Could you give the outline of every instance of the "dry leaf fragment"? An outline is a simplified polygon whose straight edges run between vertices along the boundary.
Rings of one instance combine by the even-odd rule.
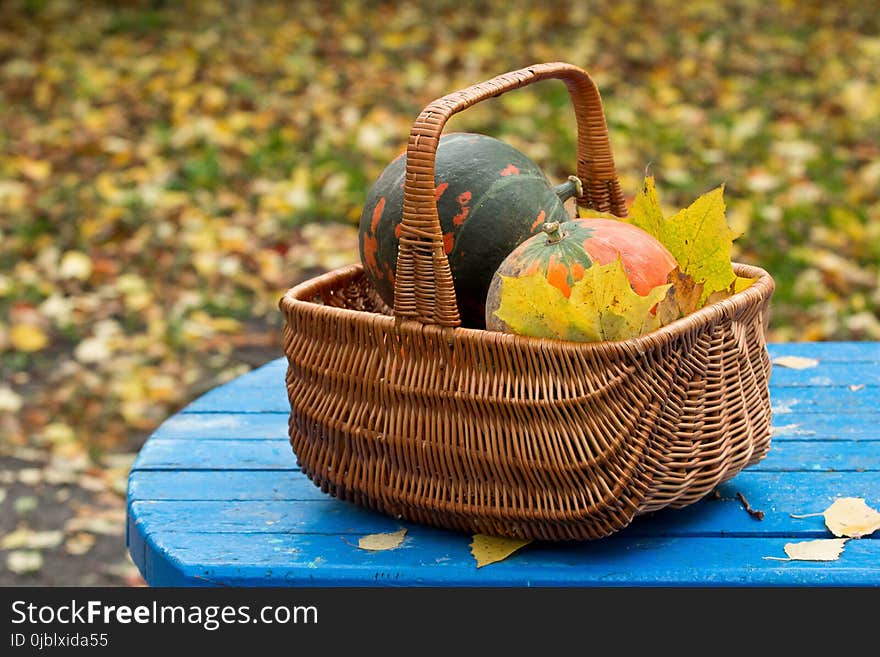
[[[108,517],[75,517],[65,521],[64,530],[67,532],[78,532],[83,531],[91,533],[112,536],[123,535],[125,530],[124,522],[115,520]]]
[[[501,561],[505,559],[516,551],[529,544],[531,540],[502,537],[480,534],[475,534],[470,545],[471,551],[477,563],[477,568],[496,562]]]
[[[815,367],[819,364],[819,360],[815,359],[795,356],[781,356],[772,360],[773,364],[789,368],[801,370]]]
[[[18,574],[32,573],[41,570],[43,563],[43,558],[39,552],[22,550],[10,552],[7,558],[6,564],[9,571]]]
[[[834,535],[839,537],[858,538],[869,535],[880,528],[880,512],[868,506],[863,498],[855,498],[848,497],[836,499],[823,513],[797,515],[789,514],[793,518],[800,519],[809,517],[824,516],[826,526]]]
[[[760,521],[764,519],[764,512],[761,510],[757,510],[753,508],[745,497],[742,492],[737,492],[736,496],[742,504],[746,512],[752,517]]]
[[[395,549],[401,545],[407,531],[405,527],[393,533],[380,533],[363,536],[358,541],[358,547],[363,550],[378,551]]]
[[[5,535],[0,541],[0,549],[18,549],[25,548],[30,550],[49,549],[57,547],[63,541],[63,532],[59,531],[34,531],[23,527],[15,530]]]
[[[87,553],[93,546],[96,540],[94,535],[83,532],[78,532],[66,540],[64,546],[66,552],[72,555],[81,555]]]
[[[657,306],[656,314],[662,326],[692,313],[700,307],[699,303],[703,293],[703,284],[695,282],[693,278],[676,267],[667,277],[667,283],[671,285],[665,297]]]
[[[37,497],[28,495],[26,496],[22,496],[16,499],[13,504],[13,508],[18,515],[25,515],[35,510],[39,505],[39,501]]]
[[[783,561],[834,561],[838,559],[844,548],[845,542],[850,539],[842,538],[822,539],[785,544],[784,549],[789,558],[766,556],[763,559]]]

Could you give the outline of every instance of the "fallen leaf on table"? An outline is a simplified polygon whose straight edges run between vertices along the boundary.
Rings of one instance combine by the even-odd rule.
[[[12,572],[18,574],[30,573],[39,571],[43,565],[43,559],[41,553],[34,551],[12,551],[7,557],[6,566]]]
[[[815,367],[819,364],[819,360],[815,359],[795,356],[781,356],[772,360],[773,364],[792,369],[806,369]]]
[[[793,518],[799,519],[818,516],[824,516],[826,526],[834,535],[839,537],[858,538],[869,535],[880,528],[880,512],[868,506],[863,498],[855,498],[847,497],[837,499],[822,513],[795,515],[797,514],[789,514]]]
[[[363,550],[378,551],[395,549],[401,545],[407,532],[406,527],[391,533],[380,533],[363,536],[358,541],[358,547]]]
[[[477,568],[493,563],[504,560],[516,551],[529,544],[531,540],[502,537],[480,534],[475,534],[470,545],[471,552],[477,563]]]
[[[35,531],[25,528],[19,528],[3,536],[0,540],[0,549],[18,549],[25,548],[30,550],[49,549],[56,547],[63,541],[63,532],[54,530],[52,531]]]
[[[844,548],[845,542],[850,539],[842,538],[835,539],[819,539],[794,543],[786,543],[784,549],[789,558],[769,556],[762,557],[767,560],[790,561],[834,561],[838,559]]]

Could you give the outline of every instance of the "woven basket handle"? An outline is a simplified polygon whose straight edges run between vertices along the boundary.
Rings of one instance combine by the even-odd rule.
[[[600,94],[594,82],[584,70],[571,64],[557,62],[537,65],[504,74],[487,81],[447,95],[432,102],[422,111],[411,129],[407,150],[404,202],[394,292],[394,315],[401,318],[414,319],[424,324],[452,327],[460,325],[458,308],[435,201],[435,157],[441,133],[447,121],[455,114],[481,101],[548,78],[561,79],[568,88],[577,118],[578,150],[577,176],[582,180],[584,194],[577,201],[579,205],[625,217],[627,210],[614,165]]]

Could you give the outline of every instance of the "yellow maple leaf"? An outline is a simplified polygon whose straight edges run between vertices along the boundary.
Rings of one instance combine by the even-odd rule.
[[[572,285],[571,295],[568,299],[540,273],[519,277],[502,276],[499,306],[494,315],[504,323],[511,332],[523,335],[587,342],[591,341],[624,340],[650,332],[660,326],[660,319],[649,311],[663,299],[670,285],[657,286],[645,296],[638,295],[631,287],[621,260],[617,259],[605,265],[595,264],[585,271],[583,278]]]
[[[723,185],[701,196],[689,206],[667,219],[663,215],[652,176],[647,176],[643,188],[634,200],[630,216],[624,219],[649,233],[663,243],[679,264],[682,271],[704,287],[699,304],[704,305],[710,297],[727,296],[747,288],[754,280],[737,276],[733,270],[731,260],[732,243],[736,235],[727,225],[723,195]]]
[[[561,339],[569,339],[571,320],[568,315],[568,301],[559,289],[553,286],[539,272],[531,275],[520,277],[501,276],[501,288],[499,305],[494,313],[495,317],[503,322],[510,331],[520,335]]]
[[[571,303],[574,308],[573,323],[579,333],[595,340],[623,340],[645,334],[659,327],[660,321],[650,310],[662,300],[671,286],[667,284],[655,287],[645,296],[641,296],[632,289],[622,262],[619,258],[605,265],[595,264],[586,271],[583,278],[572,286]]]

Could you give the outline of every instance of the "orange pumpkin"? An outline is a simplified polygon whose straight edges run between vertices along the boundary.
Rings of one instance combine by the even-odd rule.
[[[552,222],[544,224],[543,231],[525,241],[511,252],[496,271],[489,293],[486,317],[488,326],[492,324],[490,314],[497,309],[500,277],[520,277],[539,272],[568,298],[571,293],[571,286],[583,277],[585,271],[595,263],[605,265],[620,258],[632,289],[644,297],[654,288],[667,283],[668,274],[679,265],[671,254],[656,238],[645,231],[628,223],[611,219],[585,218],[560,223]]]

